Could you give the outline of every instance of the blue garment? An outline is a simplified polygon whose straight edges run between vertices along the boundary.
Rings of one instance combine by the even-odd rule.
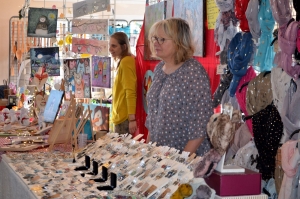
[[[229,90],[231,98],[232,97],[234,96],[239,82],[242,77],[246,74],[249,62],[253,52],[253,43],[252,36],[250,32],[246,32],[244,33],[240,32],[235,35],[235,36],[231,41],[228,48],[228,52],[227,56],[228,60],[228,67],[233,75],[233,78],[230,84]]]
[[[270,71],[273,67],[273,62],[275,54],[274,50],[273,49],[273,44],[271,47],[270,45],[273,39],[273,32],[275,23],[270,6],[270,1],[268,0],[261,0],[261,3],[259,9],[258,17],[261,30],[261,33],[259,45],[254,59],[254,66],[253,64],[254,69],[260,72]]]

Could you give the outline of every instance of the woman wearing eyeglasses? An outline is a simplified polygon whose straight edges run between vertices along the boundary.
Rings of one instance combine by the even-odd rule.
[[[135,116],[136,110],[136,102],[137,94],[136,96],[137,84],[136,69],[134,56],[132,55],[128,38],[126,34],[122,32],[117,32],[110,36],[109,46],[109,50],[113,58],[118,62],[117,69],[117,73],[115,77],[113,88],[112,115],[112,121],[115,126],[115,132],[120,134],[131,133],[131,134],[135,132],[137,128],[137,124]]]
[[[197,60],[193,59],[194,47],[192,41],[193,41],[188,23],[184,20],[179,18],[172,18],[154,23],[149,32],[150,48],[153,56],[163,60],[155,67],[153,82],[147,94],[148,110],[146,125],[149,131],[148,140],[155,142],[159,145],[164,145],[199,155],[205,154],[210,148],[210,143],[207,136],[206,127],[210,117],[213,113],[209,78],[205,70]]]

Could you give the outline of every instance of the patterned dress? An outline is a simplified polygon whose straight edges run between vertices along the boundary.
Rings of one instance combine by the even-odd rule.
[[[146,126],[150,133],[150,140],[158,145],[173,147],[180,150],[183,150],[189,140],[205,137],[205,138],[200,147],[198,148],[196,153],[201,156],[207,152],[210,148],[210,143],[207,136],[206,127],[210,117],[213,113],[210,86],[209,78],[205,70],[197,60],[191,58],[183,63],[183,65],[174,72],[166,75],[162,69],[164,62],[160,62],[155,68],[153,81],[149,91],[147,94],[148,114],[146,121]]]

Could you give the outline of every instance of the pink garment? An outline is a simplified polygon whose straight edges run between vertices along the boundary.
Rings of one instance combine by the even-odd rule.
[[[270,0],[270,3],[272,11],[273,16],[275,20],[279,25],[280,26],[286,23],[292,18],[291,9],[290,5],[289,4],[289,0],[280,0],[282,1],[276,0]]]
[[[284,171],[284,175],[279,194],[278,199],[289,199],[291,194],[292,189],[292,185],[293,179],[297,171],[299,158],[299,150],[296,148],[297,140],[289,140],[282,145],[281,150],[282,167]]]
[[[295,64],[292,60],[292,56],[296,49],[297,34],[298,32],[299,22],[295,21],[292,21],[289,25],[287,24],[280,26],[279,30],[278,43],[281,50],[281,53],[280,62],[279,66],[283,68],[285,72],[291,76],[292,77],[297,79],[300,74],[300,66]]]
[[[247,71],[246,75],[242,77],[237,87],[236,98],[239,104],[242,111],[245,115],[246,116],[248,116],[248,113],[246,109],[246,100],[247,86],[241,87],[246,83],[247,83],[256,77],[256,74],[251,65],[247,70]],[[253,136],[252,121],[252,119],[248,119],[247,121],[246,119],[246,123],[252,136]]]

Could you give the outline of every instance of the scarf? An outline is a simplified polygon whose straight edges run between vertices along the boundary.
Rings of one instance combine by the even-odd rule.
[[[289,0],[270,0],[270,3],[272,11],[273,16],[276,22],[281,26],[285,24],[292,18],[290,5],[289,4]]]
[[[297,78],[300,74],[300,66],[293,62],[292,57],[292,56],[296,49],[296,43],[297,35],[299,24],[299,22],[295,21],[292,19],[290,23],[280,26],[279,31],[279,39],[278,37],[279,45],[281,50],[280,67],[282,67],[285,71],[288,74],[292,77]]]
[[[247,116],[249,115],[246,109],[246,96],[248,85],[248,84],[252,79],[256,77],[256,74],[253,68],[250,66],[248,69],[246,74],[240,81],[237,88],[236,97],[239,104],[241,111],[245,114],[243,115]],[[246,123],[248,127],[251,134],[253,135],[252,124],[252,120],[251,118],[246,120]]]
[[[245,13],[248,6],[249,0],[236,0],[235,7],[235,14],[237,19],[239,19],[240,23],[240,29],[244,32],[248,32],[250,31],[247,18],[246,17]]]
[[[270,104],[271,104],[273,99],[271,85],[271,73],[260,73],[260,74],[249,82],[246,97],[246,107],[248,114],[252,115],[264,109]]]
[[[258,20],[259,6],[259,1],[257,0],[250,0],[248,4],[248,6],[246,11],[246,15],[248,22],[250,31],[255,42],[256,43],[258,42],[258,38],[259,38],[261,34],[261,30],[260,25]]]
[[[261,29],[261,33],[259,45],[254,60],[254,69],[260,72],[269,71],[273,68],[274,53],[273,46],[270,46],[271,43],[273,39],[272,33],[274,28],[275,22],[270,9],[270,5],[269,0],[261,0],[261,4],[260,4],[258,16],[259,22]]]
[[[230,96],[232,97],[235,95],[237,86],[241,78],[246,74],[248,65],[249,62],[253,52],[253,43],[252,36],[250,32],[243,33],[239,32],[235,36],[232,40],[229,45],[228,52],[228,66],[230,70],[233,75],[233,78],[230,84],[229,90],[230,92]]]

